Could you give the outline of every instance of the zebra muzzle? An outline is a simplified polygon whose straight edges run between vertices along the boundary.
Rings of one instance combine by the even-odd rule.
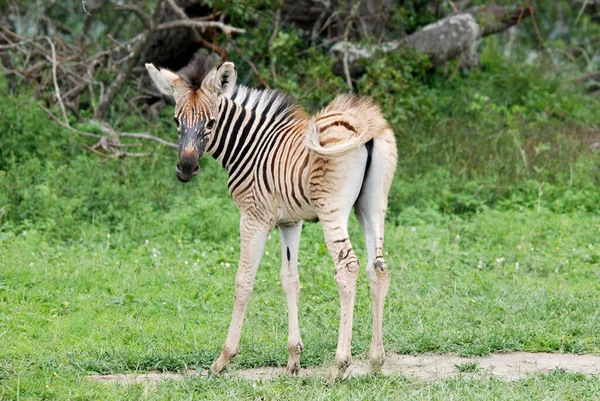
[[[179,160],[176,166],[177,177],[179,181],[183,182],[187,182],[189,181],[200,172],[199,160],[198,157],[184,157]]]

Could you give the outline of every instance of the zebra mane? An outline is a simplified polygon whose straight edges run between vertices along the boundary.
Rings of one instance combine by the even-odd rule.
[[[269,117],[284,117],[289,116],[299,110],[300,107],[292,96],[283,92],[277,90],[248,88],[244,86],[237,86],[231,95],[230,99],[241,105],[247,110],[251,110],[260,115],[266,114]]]
[[[179,76],[181,77],[188,89],[194,91],[200,88],[204,79],[213,68],[212,64],[205,55],[200,54],[196,56],[179,72]]]

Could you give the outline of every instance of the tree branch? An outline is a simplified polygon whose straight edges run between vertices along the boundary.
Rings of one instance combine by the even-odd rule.
[[[258,70],[254,64],[242,53],[236,45],[233,45],[234,49],[240,56],[250,67],[261,83],[264,86],[269,89],[271,89],[271,88],[267,82],[262,78]]]
[[[158,25],[156,28],[157,31],[170,29],[182,27],[193,27],[201,29],[203,31],[208,28],[217,28],[224,32],[228,36],[234,33],[243,33],[247,32],[243,29],[230,26],[218,21],[203,21],[188,19],[190,20],[179,20],[167,22]]]
[[[38,107],[44,111],[47,115],[60,125],[69,130],[83,136],[95,138],[100,138],[103,136],[79,130],[78,130],[63,122],[59,119],[49,110],[43,106],[39,104],[38,103]]]
[[[142,9],[135,5],[122,5],[111,2],[117,10],[121,10],[130,11],[136,14],[136,15],[140,20],[144,26],[145,29],[152,29],[152,22],[151,20]]]
[[[118,134],[119,136],[124,137],[128,137],[135,138],[152,140],[169,147],[174,148],[178,148],[178,145],[176,144],[162,139],[145,133],[131,133],[123,132]]]
[[[49,43],[51,47],[52,55],[52,73],[56,97],[61,109],[63,116],[66,125],[69,126],[69,123],[64,104],[61,97],[60,90],[58,84],[57,74],[56,69],[57,71],[56,50],[54,44],[50,38],[46,36],[45,38]]]
[[[277,36],[279,30],[279,26],[281,18],[281,9],[277,9],[275,13],[275,19],[273,31],[268,43],[270,62],[271,74],[273,79],[277,79],[276,68],[276,59],[273,54],[273,44]]]
[[[352,24],[357,12],[360,5],[360,0],[357,0],[351,10],[345,29],[344,34],[344,41],[343,62],[343,66],[345,78],[350,90],[352,91],[354,90],[352,80],[349,69],[348,56],[348,40],[350,31]]]
[[[122,87],[138,60],[141,53],[151,38],[153,33],[152,27],[156,26],[160,13],[162,2],[162,0],[157,0],[151,19],[150,27],[145,30],[140,40],[136,42],[130,55],[124,67],[118,75],[114,82],[111,84],[105,94],[100,96],[99,105],[94,114],[94,118],[99,119],[103,118],[109,106],[112,102],[118,92]]]

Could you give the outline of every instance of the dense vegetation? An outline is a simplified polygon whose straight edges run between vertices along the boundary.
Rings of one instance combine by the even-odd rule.
[[[584,13],[567,38],[547,39],[550,58],[525,25],[521,44],[506,56],[506,37],[488,37],[480,43],[481,66],[474,71],[431,69],[423,57],[411,52],[376,56],[355,88],[380,104],[397,135],[400,160],[390,199],[386,243],[393,282],[387,304],[384,337],[389,352],[476,355],[513,350],[600,353],[600,269],[600,100],[575,82],[583,72],[598,69],[599,25]],[[147,158],[102,158],[83,147],[86,139],[60,127],[39,109],[32,89],[11,74],[0,78],[0,399],[294,399],[301,392],[306,399],[434,399],[589,399],[600,392],[599,379],[557,372],[515,382],[448,380],[425,383],[401,377],[353,379],[328,388],[318,379],[253,383],[216,378],[164,383],[153,389],[109,387],[84,380],[86,374],[208,367],[221,348],[229,319],[238,247],[238,214],[227,193],[226,174],[212,159],[202,159],[202,174],[186,186],[174,179],[175,151],[156,144]],[[273,32],[266,11],[252,4],[230,18],[239,27],[255,18],[261,22],[235,41],[272,86],[294,94],[306,109],[313,112],[347,89],[344,79],[331,73],[332,61],[320,48],[311,48],[306,32],[283,26],[270,48],[263,39]],[[338,307],[337,292],[318,223],[306,226],[301,249],[301,328],[306,349],[301,359],[305,367],[334,361]],[[273,233],[259,274],[243,334],[241,355],[232,368],[286,363],[286,326],[278,280],[279,260],[278,233]],[[110,123],[122,130],[153,130],[154,135],[175,140],[170,106],[162,109],[156,122],[128,102],[134,84],[124,90],[109,113]],[[366,280],[361,276],[356,313],[354,354],[365,354],[370,338],[370,303]],[[432,20],[406,6],[395,11],[393,18],[407,32]],[[242,84],[258,84],[245,61],[232,52]],[[353,219],[351,236],[360,252],[364,246],[358,226]],[[578,44],[593,57],[559,55]],[[553,20],[553,8],[543,2],[539,9],[546,20]],[[270,76],[271,57],[276,59],[277,77]],[[578,9],[565,14],[565,21],[574,22]],[[542,37],[549,38],[551,26],[541,25]]]

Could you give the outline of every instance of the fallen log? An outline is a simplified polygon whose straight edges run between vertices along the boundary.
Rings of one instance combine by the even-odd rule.
[[[463,65],[469,68],[474,66],[479,62],[475,49],[476,41],[482,37],[500,32],[520,23],[522,19],[530,15],[530,9],[522,7],[496,6],[478,6],[449,15],[401,39],[395,40],[372,46],[357,45],[342,41],[336,42],[330,50],[338,60],[334,67],[334,72],[339,75],[343,74],[342,60],[347,51],[348,62],[352,65],[351,74],[355,77],[363,73],[365,69],[355,65],[357,61],[371,58],[378,52],[387,52],[396,51],[402,48],[412,48],[426,55],[433,66],[438,66],[450,60],[461,57]]]

